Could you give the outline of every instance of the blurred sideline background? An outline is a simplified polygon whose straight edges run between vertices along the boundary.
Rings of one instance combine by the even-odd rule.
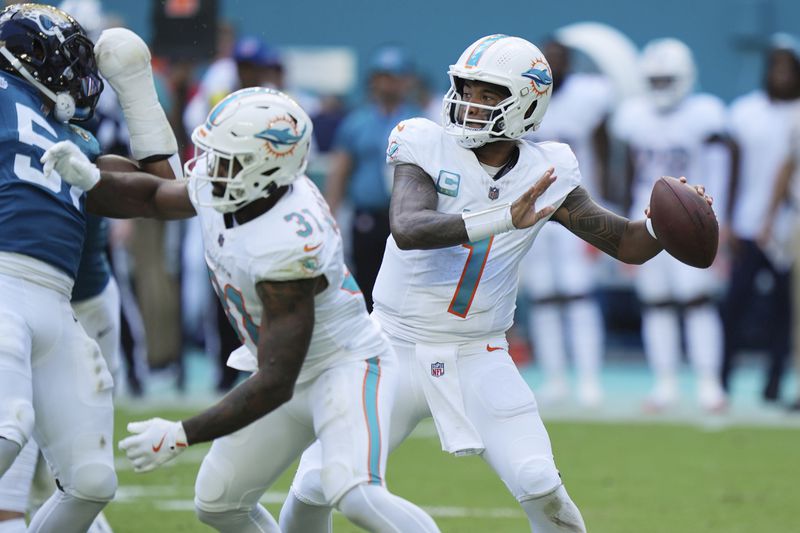
[[[697,70],[695,89],[718,96],[726,105],[764,86],[768,51],[777,32],[798,32],[800,3],[795,0],[625,0],[542,2],[507,0],[501,3],[408,1],[398,2],[348,1],[166,0],[72,0],[62,5],[96,37],[104,27],[124,25],[140,34],[151,46],[160,96],[186,157],[191,156],[190,132],[224,95],[240,87],[257,84],[277,87],[293,95],[314,119],[315,137],[309,172],[335,211],[347,242],[350,266],[368,296],[385,237],[390,178],[381,166],[388,132],[400,119],[419,115],[438,120],[441,98],[449,86],[446,70],[475,39],[495,32],[520,36],[542,46],[554,37],[570,49],[571,71],[605,78],[608,95],[597,114],[603,127],[623,102],[642,93],[644,82],[638,68],[638,55],[646,43],[660,37],[678,37],[692,50]],[[776,388],[765,387],[765,371],[776,336],[787,336],[776,327],[774,293],[787,269],[758,268],[732,350],[740,355],[731,370],[728,401],[704,406],[695,400],[698,378],[686,363],[677,371],[674,395],[661,403],[647,403],[656,384],[645,355],[641,335],[643,309],[635,289],[636,271],[584,247],[579,252],[589,258],[592,281],[583,297],[601,310],[600,354],[591,388],[563,360],[543,369],[543,349],[531,340],[537,304],[525,289],[519,293],[517,323],[509,334],[514,357],[537,396],[562,466],[577,480],[570,486],[594,532],[790,531],[800,527],[787,511],[800,471],[795,443],[800,422],[797,377],[787,352]],[[208,282],[198,230],[194,222],[113,221],[108,249],[122,294],[124,368],[117,377],[118,435],[128,419],[160,415],[165,405],[178,410],[176,418],[209,404],[244,377],[223,366],[229,352],[240,344]],[[480,463],[441,458],[429,424],[389,462],[389,477],[396,468],[400,494],[417,495],[416,475],[443,468],[429,487],[431,505],[442,504],[432,513],[447,531],[515,531],[525,527],[520,511]],[[121,495],[108,511],[116,531],[195,531],[201,527],[189,517],[192,481],[202,452],[194,452],[178,465],[152,477],[134,476],[121,460]],[[724,313],[734,263],[726,210],[730,186],[726,176],[689,176],[691,182],[708,183],[724,236],[708,289],[713,305]],[[616,212],[626,214],[632,195],[625,177],[625,145],[610,134],[607,170],[583,169],[587,181],[597,181],[593,196]],[[113,100],[100,105],[98,137],[106,152],[127,154],[127,131]],[[566,326],[565,351],[577,363],[589,328],[579,322],[574,330]],[[276,511],[289,479],[264,499]],[[775,181],[774,173],[753,178],[769,196]],[[486,492],[455,490],[450,479],[463,479]],[[800,69],[788,104],[800,103]],[[789,137],[779,133],[780,156],[789,157]],[[792,53],[800,66],[800,46]],[[688,347],[685,332],[678,347]],[[788,106],[776,116],[791,114]]]
[[[97,36],[104,27],[124,25],[139,33],[152,47],[159,90],[186,157],[191,156],[190,132],[221,97],[242,85],[264,84],[290,92],[308,110],[315,122],[315,147],[308,173],[325,193],[343,228],[352,268],[368,296],[372,281],[366,273],[351,238],[364,227],[381,226],[372,215],[384,206],[367,206],[345,186],[330,184],[348,180],[343,166],[358,174],[353,162],[370,151],[381,155],[386,136],[371,134],[369,140],[337,131],[347,117],[368,106],[395,98],[406,107],[385,114],[386,129],[406,116],[421,115],[438,120],[441,97],[450,84],[445,71],[468,43],[485,34],[500,32],[524,37],[542,46],[555,37],[571,47],[571,71],[603,75],[611,81],[611,95],[603,112],[607,119],[624,100],[643,92],[636,56],[645,43],[657,37],[677,37],[693,51],[697,69],[696,90],[715,94],[728,104],[738,96],[762,88],[766,70],[765,55],[773,34],[792,31],[800,17],[800,4],[789,0],[720,0],[661,2],[612,0],[601,3],[581,0],[540,5],[510,0],[490,10],[474,2],[455,6],[416,0],[387,4],[364,1],[283,3],[236,0],[175,0],[134,3],[118,0],[71,0],[61,5]],[[224,360],[238,342],[207,282],[197,228],[193,223],[138,221],[113,222],[109,249],[123,292],[125,375],[118,378],[120,396],[136,398],[169,394],[223,392],[242,377],[224,367]],[[636,271],[600,254],[591,254],[594,283],[589,296],[602,310],[604,367],[599,377],[606,402],[589,402],[613,414],[618,403],[639,411],[653,380],[642,352],[640,303],[633,288]],[[795,400],[796,386],[787,355],[781,397],[765,403],[760,393],[762,356],[771,339],[770,322],[758,319],[769,314],[769,290],[775,285],[767,272],[759,274],[747,319],[742,321],[737,351],[742,353],[733,376],[731,404],[754,410],[777,407]],[[521,290],[515,327],[510,333],[514,355],[535,388],[544,382],[529,330],[532,302]],[[593,195],[616,212],[626,213],[631,193],[624,177],[624,146],[611,135],[609,164],[602,185]],[[127,153],[127,131],[112,103],[103,108],[98,136],[107,152]],[[711,289],[718,306],[723,304],[732,258],[723,239]],[[712,184],[724,237],[728,235],[723,204],[727,201],[728,183],[690,175],[690,181]],[[562,391],[556,391],[551,413],[580,412],[587,402],[576,402]],[[678,404],[690,395],[693,377],[684,367]],[[388,202],[388,187],[375,193],[377,203]],[[564,350],[574,352],[581,343],[572,338]],[[373,181],[388,183],[383,169]],[[384,91],[379,84],[384,77],[393,88]],[[593,179],[591,170],[583,169],[587,182]],[[386,238],[378,232],[376,243]],[[765,178],[765,189],[774,180]]]

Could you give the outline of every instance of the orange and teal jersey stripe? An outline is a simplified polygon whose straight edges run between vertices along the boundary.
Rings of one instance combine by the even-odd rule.
[[[377,356],[365,361],[366,367],[363,384],[362,398],[364,413],[368,434],[368,449],[367,464],[369,476],[369,484],[382,485],[383,481],[380,468],[381,452],[382,443],[378,410],[378,397],[381,374],[380,360]]]
[[[466,318],[478,288],[488,257],[493,241],[494,236],[472,243],[461,245],[469,250],[469,254],[465,263],[464,269],[449,307],[448,312],[461,318]]]

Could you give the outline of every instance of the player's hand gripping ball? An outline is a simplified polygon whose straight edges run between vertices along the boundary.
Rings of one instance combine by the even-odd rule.
[[[658,241],[670,255],[690,266],[704,268],[710,267],[716,256],[719,238],[719,228],[716,216],[705,195],[700,193],[695,187],[673,177],[660,177],[652,191],[650,201],[650,216],[654,233]]]

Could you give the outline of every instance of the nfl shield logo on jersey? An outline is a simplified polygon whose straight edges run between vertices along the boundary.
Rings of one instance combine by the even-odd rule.
[[[434,377],[442,377],[445,373],[444,363],[440,362],[431,363],[431,375]]]
[[[491,186],[493,187],[489,187],[488,194],[488,198],[491,200],[496,200],[499,196],[499,189],[496,187]]]

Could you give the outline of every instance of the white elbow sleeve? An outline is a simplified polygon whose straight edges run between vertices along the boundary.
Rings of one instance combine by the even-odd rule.
[[[168,156],[177,152],[177,143],[176,138],[158,99],[153,78],[150,52],[143,40],[136,34],[124,28],[112,28],[104,31],[98,40],[94,50],[99,70],[117,95],[127,123],[130,134],[131,152],[135,159],[140,161],[156,155]]]

